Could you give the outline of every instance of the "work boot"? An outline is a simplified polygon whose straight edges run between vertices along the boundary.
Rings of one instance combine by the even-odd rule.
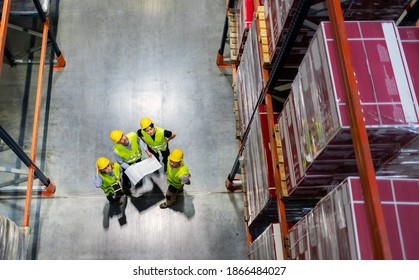
[[[166,202],[164,202],[159,205],[161,209],[166,209],[168,206]]]

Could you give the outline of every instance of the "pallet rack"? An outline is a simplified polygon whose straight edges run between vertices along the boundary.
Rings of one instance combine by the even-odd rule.
[[[36,36],[41,37],[41,46],[33,48],[23,53],[23,56],[28,56],[40,50],[39,61],[39,68],[35,104],[35,110],[32,133],[30,155],[28,156],[18,144],[13,139],[1,125],[0,128],[0,137],[28,168],[28,173],[21,170],[6,168],[1,168],[1,170],[18,174],[27,174],[26,200],[22,227],[29,227],[33,182],[37,177],[46,188],[41,192],[41,196],[50,196],[54,195],[56,188],[54,183],[42,173],[35,163],[36,150],[37,146],[39,121],[40,115],[42,90],[45,66],[47,62],[46,55],[48,45],[50,44],[55,55],[56,61],[52,66],[56,70],[63,70],[66,64],[64,57],[55,40],[55,36],[51,30],[49,12],[51,4],[50,0],[16,1],[5,0],[1,1],[2,9],[0,31],[0,75],[2,67],[3,57],[7,58],[11,66],[16,66],[19,61],[17,60],[18,56],[13,56],[11,51],[6,46],[6,39],[7,29],[10,28],[30,34],[30,36]],[[31,17],[41,21],[42,27],[42,32],[37,32],[24,27],[20,27],[9,22],[11,16],[22,17]],[[34,63],[29,60],[21,63]]]
[[[331,0],[323,1],[295,0],[285,21],[284,27],[281,32],[271,59],[267,58],[263,27],[256,20],[257,32],[260,36],[260,42],[259,49],[261,53],[260,61],[263,66],[264,85],[248,123],[248,127],[242,134],[240,139],[241,145],[236,159],[226,181],[226,186],[229,191],[235,191],[232,185],[239,168],[241,156],[247,144],[250,126],[256,115],[258,105],[264,103],[267,109],[270,147],[278,147],[277,138],[275,138],[275,123],[274,112],[276,108],[282,109],[282,104],[276,100],[285,100],[289,92],[290,84],[295,76],[293,70],[297,69],[305,51],[310,41],[315,27],[322,21],[330,21],[333,28],[333,33],[340,64],[341,74],[345,87],[346,101],[349,105],[348,113],[351,120],[351,131],[358,169],[362,184],[363,193],[366,201],[374,259],[392,259],[377,187],[375,173],[359,99],[356,81],[350,59],[351,55],[346,36],[344,21],[357,20],[391,20],[400,25],[415,25],[418,19],[418,3],[414,1],[389,1],[384,4],[367,1],[339,1]],[[278,154],[273,150],[271,154],[272,158],[277,199],[278,216],[282,232],[285,258],[289,257],[287,216],[286,209],[288,201],[281,188],[281,172],[278,166]],[[258,10],[265,1],[254,0],[253,3],[256,13],[255,17],[260,18]],[[226,66],[222,61],[223,47],[219,49],[217,64]],[[231,17],[231,11],[235,6],[235,1],[229,0],[226,5]],[[240,66],[240,61],[233,60],[231,66],[236,71]],[[226,32],[223,32],[222,47],[225,42]],[[248,239],[253,240],[252,236]],[[298,36],[298,45],[296,41]]]

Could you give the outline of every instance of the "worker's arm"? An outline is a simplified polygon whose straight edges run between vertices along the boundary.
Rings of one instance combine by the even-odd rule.
[[[173,132],[172,135],[168,138],[166,139],[169,141],[175,138],[176,136],[175,132],[174,134]]]
[[[120,157],[114,150],[114,155],[116,162],[118,162],[119,163],[121,168],[124,170],[128,168],[129,166],[128,164],[123,161],[122,157]]]
[[[170,131],[166,130],[164,132],[164,137],[165,137],[167,142],[168,142],[176,137],[176,134]]]
[[[98,173],[96,173],[95,178],[95,186],[96,188],[100,188],[102,184],[102,179]]]
[[[190,179],[191,175],[190,174],[186,174],[180,177],[181,184],[182,183],[183,184],[190,185],[191,183]]]
[[[144,137],[145,136],[143,136],[141,131],[143,130],[139,129],[137,131],[137,136],[143,140],[145,143]]]
[[[152,157],[152,154],[148,149],[147,143],[146,145],[143,139],[141,138],[143,137],[138,137],[138,143],[140,147],[142,150],[143,151],[149,156],[147,157]]]

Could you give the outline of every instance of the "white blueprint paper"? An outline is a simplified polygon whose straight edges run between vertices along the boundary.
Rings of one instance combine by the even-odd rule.
[[[125,171],[132,184],[136,184],[145,176],[161,168],[162,166],[160,162],[153,155],[153,157],[145,159],[139,162],[129,166]]]

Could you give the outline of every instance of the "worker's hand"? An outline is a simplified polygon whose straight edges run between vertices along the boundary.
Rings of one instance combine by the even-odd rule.
[[[186,174],[180,177],[180,179],[181,183],[184,184],[189,185],[191,184],[190,179],[190,175],[188,174]]]
[[[146,150],[146,152],[149,158],[150,156],[150,158],[153,157],[153,154],[148,150]]]
[[[113,201],[114,205],[118,206],[123,204],[123,201],[120,199]]]
[[[171,137],[167,138],[166,137],[167,142],[168,142],[176,137],[176,134],[174,133],[172,133]]]

